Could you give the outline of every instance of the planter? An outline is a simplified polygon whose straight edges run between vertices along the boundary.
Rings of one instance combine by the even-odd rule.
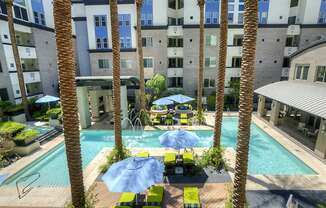
[[[20,113],[18,114],[12,115],[10,116],[12,121],[18,122],[21,123],[26,123],[26,118],[25,113]]]
[[[25,140],[21,139],[15,139],[13,140],[17,146],[27,146],[31,144],[35,141],[36,138],[32,138],[30,139],[23,139]]]
[[[24,146],[18,146],[14,147],[14,152],[15,152],[20,155],[23,156],[29,155],[30,154],[36,150],[40,148],[40,143],[37,141],[34,142],[29,144],[30,145]]]

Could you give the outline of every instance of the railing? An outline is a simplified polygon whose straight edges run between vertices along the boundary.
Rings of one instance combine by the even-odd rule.
[[[21,199],[29,193],[29,192],[34,188],[30,186],[37,181],[41,176],[39,172],[35,173],[33,173],[31,174],[18,179],[16,182],[16,187],[18,195],[18,198]],[[34,179],[26,185],[21,189],[20,188],[20,183],[26,182],[30,177],[35,176],[37,177]]]

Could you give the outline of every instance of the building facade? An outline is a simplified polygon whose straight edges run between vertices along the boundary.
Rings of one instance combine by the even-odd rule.
[[[40,96],[44,94],[54,95],[58,95],[57,63],[56,56],[56,49],[54,27],[52,7],[53,9],[52,0],[15,0],[13,8],[14,20],[14,26],[16,33],[17,43],[23,71],[26,91],[28,97]],[[17,75],[12,49],[8,25],[7,18],[7,13],[4,1],[0,0],[0,46],[0,96],[1,100],[8,100],[19,103],[21,99],[21,95]]]
[[[145,78],[149,79],[156,73],[161,73],[167,76],[167,84],[170,89],[179,89],[192,96],[196,94],[199,57],[199,8],[196,0],[144,0],[141,17],[142,26]],[[326,36],[326,0],[316,0],[312,2],[307,0],[259,0],[259,23],[257,43],[256,66],[256,75],[255,88],[277,81],[288,79],[290,63],[289,58],[292,53],[316,40]],[[108,1],[100,0],[72,0],[74,24],[75,23],[81,75],[112,75],[112,51],[110,17]],[[220,0],[207,0],[205,6],[205,50],[204,97],[215,91],[215,84],[218,62],[220,7]],[[121,75],[138,76],[136,32],[136,8],[134,0],[119,0],[118,4],[120,27],[121,57]],[[229,0],[228,11],[229,28],[228,33],[228,43],[226,78],[226,93],[231,80],[238,80],[240,76],[242,49],[244,0]]]

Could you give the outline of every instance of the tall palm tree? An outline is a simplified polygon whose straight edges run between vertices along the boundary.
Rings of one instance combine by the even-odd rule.
[[[239,121],[237,141],[235,171],[233,201],[233,207],[238,208],[243,208],[246,200],[245,193],[248,162],[248,155],[250,135],[250,131],[251,117],[253,105],[253,86],[255,65],[256,43],[258,19],[258,0],[245,0],[244,23],[244,31],[243,52],[241,69],[240,90],[239,113]]]
[[[120,92],[120,45],[119,26],[117,0],[109,0],[110,5],[111,27],[112,44],[113,60],[113,94],[114,116],[114,122],[115,140],[115,144],[116,148],[118,151],[118,159],[123,159],[122,156],[122,144],[121,125]]]
[[[219,64],[217,74],[217,79],[216,102],[215,122],[214,137],[214,147],[220,147],[221,128],[222,124],[223,113],[224,105],[224,88],[225,76],[225,72],[227,53],[227,42],[228,22],[227,18],[228,14],[228,0],[222,0],[221,3],[221,15],[220,34],[219,57]]]
[[[141,25],[141,10],[143,2],[143,0],[136,0],[137,24],[137,43],[138,59],[139,65],[140,83],[140,106],[141,110],[145,110],[145,88],[144,73],[143,54],[142,42]]]
[[[24,110],[25,115],[27,120],[31,120],[30,112],[29,111],[28,106],[28,102],[25,87],[24,77],[21,65],[20,57],[17,45],[16,39],[16,35],[14,27],[13,16],[12,8],[13,6],[13,0],[5,0],[6,7],[7,11],[8,23],[9,31],[12,47],[15,62],[18,80],[20,91],[21,93],[22,103]]]
[[[197,3],[199,7],[200,13],[200,29],[199,56],[199,61],[197,90],[197,110],[199,123],[202,123],[203,119],[202,101],[203,81],[204,61],[204,10],[205,0],[197,0]]]
[[[60,89],[60,95],[63,114],[63,123],[66,152],[71,188],[72,202],[75,207],[84,207],[85,200],[84,195],[84,190],[82,166],[80,143],[79,126],[75,77],[75,63],[72,36],[71,13],[71,0],[55,0],[53,8],[56,39],[58,65]]]

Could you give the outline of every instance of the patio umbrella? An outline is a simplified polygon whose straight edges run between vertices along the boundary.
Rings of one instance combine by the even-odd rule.
[[[50,103],[52,102],[56,102],[60,100],[60,98],[53,96],[47,95],[42,97],[38,99],[37,99],[35,103],[40,103],[38,104],[47,103],[48,105],[50,109]]]
[[[163,177],[164,165],[158,160],[153,157],[144,158],[142,157],[131,157],[113,164],[109,169],[102,177],[102,179],[108,188],[112,192],[124,192],[141,193],[154,184],[163,182]]]
[[[169,99],[167,98],[169,97],[165,97],[161,98],[157,100],[154,101],[153,104],[158,105],[169,105],[173,104],[173,101]]]
[[[185,148],[190,148],[195,147],[199,140],[199,138],[196,133],[188,131],[182,130],[176,130],[172,131],[168,131],[159,136],[160,144],[166,147],[174,148],[175,149],[179,150]]]
[[[194,100],[195,99],[181,94],[177,94],[179,95],[174,95],[167,97],[169,99],[175,102],[179,103],[183,104],[181,103],[186,103]]]

